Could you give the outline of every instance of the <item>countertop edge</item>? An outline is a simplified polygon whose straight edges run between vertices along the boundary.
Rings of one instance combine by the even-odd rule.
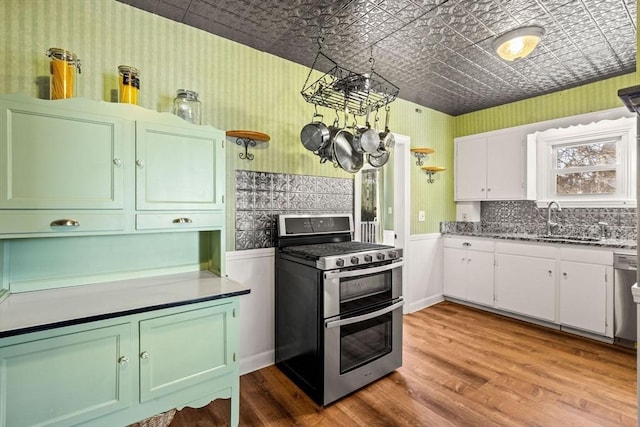
[[[554,239],[544,238],[534,235],[511,233],[468,232],[448,232],[446,233],[441,233],[442,237],[467,237],[506,240],[521,241],[551,244],[557,244],[578,246],[585,247],[595,247],[615,249],[625,249],[636,250],[637,246],[637,242],[633,240],[607,239],[594,241],[577,241],[563,240],[562,238]]]
[[[209,272],[195,272],[95,284],[13,294],[9,294],[0,304],[0,339],[19,335],[132,315],[249,294],[251,289],[228,278],[221,278]]]

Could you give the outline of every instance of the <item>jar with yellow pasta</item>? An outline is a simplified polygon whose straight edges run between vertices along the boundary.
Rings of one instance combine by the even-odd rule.
[[[45,53],[50,59],[50,71],[51,75],[50,90],[50,99],[54,100],[70,98],[74,96],[77,82],[76,75],[76,69],[79,75],[81,71],[81,64],[75,53],[61,48],[51,48]]]
[[[140,87],[139,70],[134,67],[125,65],[121,65],[118,67],[119,75],[119,103],[126,103],[138,105],[138,96]]]

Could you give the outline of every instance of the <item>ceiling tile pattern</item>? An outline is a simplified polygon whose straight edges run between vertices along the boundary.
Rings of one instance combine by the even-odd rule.
[[[359,73],[370,71],[372,57],[376,73],[400,88],[399,97],[448,114],[457,115],[564,89],[634,71],[636,64],[636,0],[287,0],[118,0],[130,5],[307,66],[313,66],[321,40],[322,52],[343,67]],[[507,30],[530,25],[543,26],[546,32],[540,44],[530,56],[513,63],[507,63],[496,56],[492,49],[492,41]],[[315,66],[325,73],[322,64]]]

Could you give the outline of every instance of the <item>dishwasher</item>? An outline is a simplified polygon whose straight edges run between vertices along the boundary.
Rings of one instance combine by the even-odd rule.
[[[633,348],[637,348],[637,309],[633,299],[631,288],[636,282],[637,266],[637,255],[633,254],[626,254],[614,253],[614,343],[620,345]]]

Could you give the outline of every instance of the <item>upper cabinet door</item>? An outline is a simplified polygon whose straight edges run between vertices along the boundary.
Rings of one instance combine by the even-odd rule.
[[[95,115],[90,113],[53,108],[53,103],[46,105],[39,101],[24,103],[5,99],[0,101],[0,193],[0,209],[123,209],[123,185],[125,121],[111,116]]]
[[[525,163],[524,142],[524,134],[520,131],[501,133],[488,138],[487,153],[487,199],[492,200],[496,200],[522,199],[524,195]]]
[[[482,200],[486,199],[487,193],[486,183],[487,179],[487,138],[481,137],[455,141],[455,200]]]
[[[224,154],[223,149],[224,133],[210,128],[201,128],[194,126],[177,127],[147,122],[136,122],[136,210],[208,210],[223,209],[224,181]]]

